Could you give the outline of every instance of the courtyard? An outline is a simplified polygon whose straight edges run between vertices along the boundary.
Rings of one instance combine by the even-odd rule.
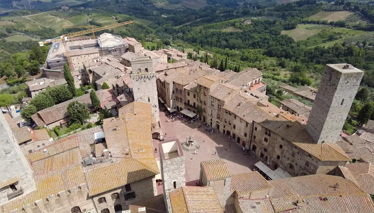
[[[185,157],[186,179],[186,185],[195,185],[199,179],[200,169],[200,163],[203,161],[207,161],[221,158],[225,160],[231,173],[234,174],[242,173],[252,171],[253,165],[260,160],[243,154],[243,150],[241,146],[228,138],[228,136],[218,132],[210,133],[205,130],[206,126],[198,127],[201,123],[199,120],[191,124],[185,121],[180,120],[176,118],[174,122],[170,121],[169,120],[164,111],[160,111],[160,121],[164,135],[165,134],[164,141],[171,141],[178,139],[181,143],[186,142],[186,138],[192,136],[196,142],[200,144],[197,155],[192,151],[187,151],[183,148],[183,152]],[[154,138],[153,143],[154,147],[158,149],[158,145],[162,142]],[[160,159],[158,151],[155,155],[156,159]]]

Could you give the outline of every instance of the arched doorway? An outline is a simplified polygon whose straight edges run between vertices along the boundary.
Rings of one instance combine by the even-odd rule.
[[[240,141],[240,137],[237,137],[237,142],[239,145]]]
[[[257,147],[255,147],[257,146],[253,144],[251,150],[254,152],[256,152]]]
[[[123,211],[122,210],[122,205],[118,204],[119,205],[114,206],[115,212]]]
[[[232,137],[235,142],[236,136],[233,132]]]
[[[287,171],[292,175],[293,173],[294,175],[295,167],[292,163],[288,163],[287,166]]]
[[[101,209],[101,213],[110,213],[109,209],[107,208],[102,210]]]
[[[230,131],[227,130],[226,133],[226,135],[230,136],[231,135]]]

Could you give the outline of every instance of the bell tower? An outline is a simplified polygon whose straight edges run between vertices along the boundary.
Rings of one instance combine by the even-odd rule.
[[[152,109],[152,115],[155,119],[156,123],[159,124],[159,113],[158,98],[156,80],[156,74],[153,67],[152,59],[147,56],[138,57],[131,62],[132,71],[130,75],[133,85],[133,89],[134,101],[144,102],[150,104]]]

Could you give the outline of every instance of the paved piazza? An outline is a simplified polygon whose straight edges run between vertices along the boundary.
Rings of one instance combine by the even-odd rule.
[[[185,142],[188,136],[193,136],[195,140],[200,144],[200,149],[198,149],[198,154],[194,154],[193,151],[189,152],[183,149],[183,152],[185,156],[186,178],[186,185],[195,185],[197,180],[199,179],[200,167],[200,162],[222,158],[227,162],[230,172],[233,174],[248,172],[252,169],[254,164],[260,160],[244,156],[243,153],[242,147],[233,141],[229,141],[229,137],[221,133],[216,132],[212,134],[206,132],[204,126],[199,128],[194,127],[200,125],[199,121],[189,124],[187,122],[177,119],[173,122],[166,120],[170,120],[166,116],[164,111],[160,111],[160,120],[164,134],[166,133],[165,140],[163,141],[171,141],[174,139],[179,139],[180,143]],[[153,143],[154,147],[158,147],[160,140],[154,140]],[[159,153],[155,154],[157,159],[159,159]]]

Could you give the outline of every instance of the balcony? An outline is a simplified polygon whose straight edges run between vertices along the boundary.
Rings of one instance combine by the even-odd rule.
[[[22,194],[23,194],[23,189],[20,187],[19,189],[11,192],[7,194],[8,200],[12,199]]]

